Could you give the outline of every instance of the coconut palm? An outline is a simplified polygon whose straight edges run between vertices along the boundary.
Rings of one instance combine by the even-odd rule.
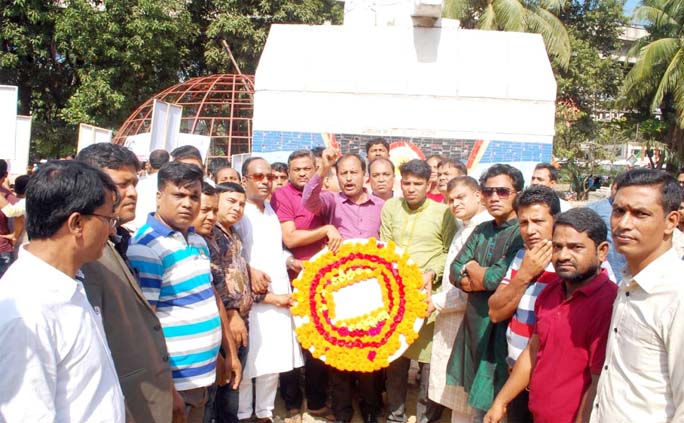
[[[559,65],[566,69],[569,62],[571,50],[568,34],[563,24],[556,15],[565,4],[565,0],[445,0],[445,17],[459,19],[462,27],[474,29],[511,31],[522,32],[532,32],[541,34],[545,42],[549,54],[555,57]]]
[[[650,99],[650,110],[655,111],[661,107],[664,115],[672,108],[676,114],[676,123],[679,128],[684,128],[684,0],[646,0],[643,5],[634,11],[634,21],[645,23],[650,34],[636,43],[629,53],[637,57],[636,63],[627,75],[623,83],[622,92],[628,105],[634,105],[645,99]]]

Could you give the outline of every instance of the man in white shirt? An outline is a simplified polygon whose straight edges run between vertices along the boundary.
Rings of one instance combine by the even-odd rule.
[[[428,395],[430,399],[451,409],[451,423],[469,423],[472,418],[472,411],[467,402],[467,394],[461,386],[446,385],[446,370],[452,347],[463,319],[467,300],[466,293],[449,283],[442,283],[440,290],[431,296],[428,310],[434,310],[437,314],[433,339]],[[458,176],[448,181],[445,191],[446,202],[455,218],[459,219],[461,223],[450,245],[442,279],[448,282],[451,264],[477,225],[492,218],[487,211],[482,202],[479,182],[470,176]]]
[[[684,272],[684,264],[672,249],[672,236],[678,225],[681,194],[676,180],[664,172],[647,169],[635,169],[620,176],[616,182],[617,190],[613,203],[611,227],[615,248],[627,259],[627,266],[614,304],[605,361],[597,389],[591,420],[596,423],[643,422],[655,423],[684,421],[684,367],[681,360],[684,355],[684,285],[681,279]]]
[[[83,286],[78,279],[81,265],[99,258],[118,221],[114,210],[118,201],[117,188],[108,176],[92,167],[76,160],[45,163],[32,177],[27,188],[27,232],[32,241],[20,250],[19,257],[0,280],[0,372],[4,381],[0,385],[0,422],[124,422],[126,417],[123,395],[106,340],[99,312],[88,303]]]
[[[549,163],[538,163],[535,167],[531,181],[531,185],[540,185],[548,187],[555,190],[556,188],[559,170]],[[561,212],[567,211],[572,208],[571,204],[559,197]]]

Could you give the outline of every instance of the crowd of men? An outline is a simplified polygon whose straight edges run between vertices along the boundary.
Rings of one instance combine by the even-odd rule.
[[[657,170],[634,169],[616,177],[610,198],[576,209],[555,194],[558,170],[545,162],[537,165],[528,188],[519,169],[506,164],[493,164],[476,181],[459,160],[436,156],[402,163],[397,176],[385,140],[369,141],[365,156],[328,149],[294,151],[285,164],[251,156],[236,170],[227,161],[213,160],[205,176],[202,158],[194,146],[150,153],[148,172],[140,178],[141,165],[133,152],[115,144],[94,144],[82,150],[74,160],[51,161],[15,184],[15,193],[0,187],[0,354],[0,422],[272,422],[277,392],[284,400],[288,423],[301,423],[303,411],[322,421],[351,422],[356,400],[364,423],[407,421],[407,383],[412,360],[418,367],[417,423],[434,423],[450,412],[452,422],[684,422],[684,366],[675,366],[684,354],[684,294],[682,253],[674,244],[682,235],[682,180]],[[429,313],[416,341],[385,370],[370,373],[338,371],[299,347],[290,310],[292,285],[304,262],[326,247],[335,252],[344,240],[372,237],[393,242],[407,253],[422,271]],[[7,178],[7,165],[0,160],[0,175]]]

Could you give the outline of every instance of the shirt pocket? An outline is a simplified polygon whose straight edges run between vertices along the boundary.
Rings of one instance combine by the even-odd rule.
[[[623,320],[618,328],[617,346],[620,353],[624,359],[624,365],[632,371],[636,371],[647,374],[660,374],[666,364],[662,359],[663,350],[654,328],[650,327],[647,323],[636,319],[631,318]]]

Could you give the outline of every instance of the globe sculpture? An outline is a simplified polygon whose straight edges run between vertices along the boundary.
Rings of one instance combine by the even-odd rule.
[[[149,132],[151,123],[153,99],[155,99],[183,106],[180,132],[212,137],[209,157],[228,157],[234,154],[247,153],[251,151],[254,86],[254,79],[253,75],[231,74],[217,74],[192,79],[178,84],[164,90],[149,99],[135,110],[120,127],[113,141],[118,144],[123,144],[128,136]]]

